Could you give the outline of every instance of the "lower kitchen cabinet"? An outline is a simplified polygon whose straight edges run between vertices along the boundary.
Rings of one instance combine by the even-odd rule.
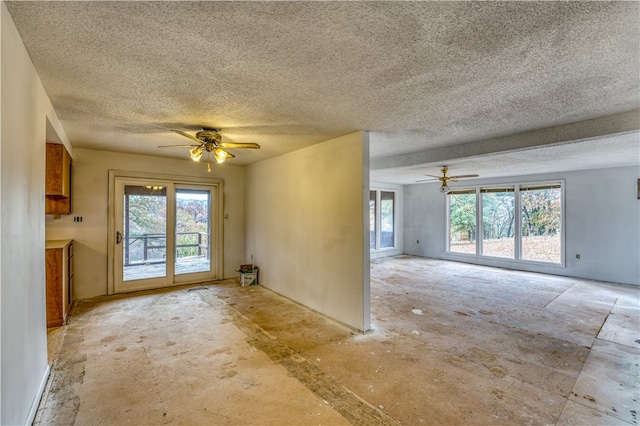
[[[47,328],[54,327],[63,325],[66,321],[66,317],[73,300],[73,240],[50,240],[46,242],[46,253],[45,257],[46,267],[46,308]]]

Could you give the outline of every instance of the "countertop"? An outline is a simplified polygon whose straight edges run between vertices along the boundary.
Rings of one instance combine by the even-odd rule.
[[[65,247],[72,243],[73,239],[65,239],[63,240],[46,240],[45,244],[45,248],[48,249],[64,248]]]

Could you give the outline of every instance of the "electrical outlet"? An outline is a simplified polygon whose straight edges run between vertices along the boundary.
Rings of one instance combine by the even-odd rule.
[[[580,254],[576,254],[576,259],[580,259]]]
[[[253,261],[253,254],[251,254],[251,255],[250,258],[251,256],[251,261]]]
[[[229,219],[229,214],[227,213],[224,214],[224,219]]]

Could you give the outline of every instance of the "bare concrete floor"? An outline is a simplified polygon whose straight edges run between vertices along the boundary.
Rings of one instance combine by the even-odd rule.
[[[39,425],[207,424],[298,425],[314,424],[499,425],[548,424],[637,425],[640,408],[640,288],[426,259],[403,256],[371,262],[372,331],[364,336],[258,286],[240,287],[235,280],[157,291],[79,301],[68,324],[51,333],[53,368],[35,423]]]

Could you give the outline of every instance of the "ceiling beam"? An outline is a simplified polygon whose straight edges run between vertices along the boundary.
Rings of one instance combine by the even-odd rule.
[[[593,119],[506,136],[476,141],[450,146],[431,149],[414,153],[405,154],[389,157],[371,159],[370,170],[376,170],[412,166],[501,153],[510,152],[598,139],[600,138],[640,132],[640,109]]]

